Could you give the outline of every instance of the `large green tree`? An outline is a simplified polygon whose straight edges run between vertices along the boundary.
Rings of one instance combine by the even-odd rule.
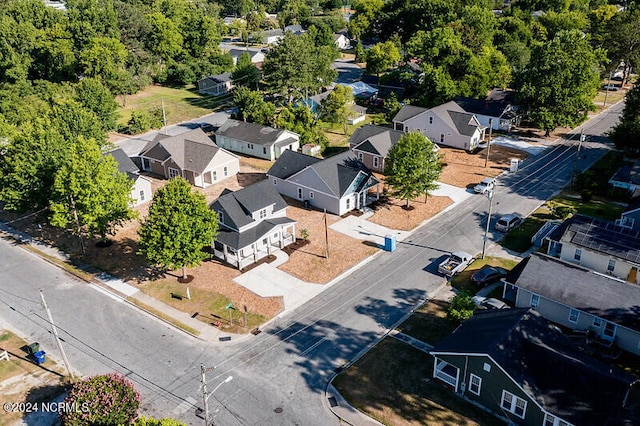
[[[258,91],[254,91],[246,87],[242,86],[235,89],[233,96],[234,102],[239,112],[239,119],[250,122],[266,125],[271,124],[274,118],[276,110],[274,103],[264,101],[262,94]]]
[[[385,183],[391,186],[393,195],[406,200],[407,208],[411,199],[423,194],[428,197],[428,192],[438,188],[436,182],[442,170],[442,165],[439,153],[435,150],[431,141],[419,132],[411,132],[402,136],[389,152],[385,164]]]
[[[396,45],[391,41],[387,41],[383,43],[378,43],[366,51],[366,56],[367,72],[378,75],[382,72],[395,65],[400,61],[401,57],[400,52]]]
[[[108,235],[114,235],[116,227],[136,216],[130,207],[133,182],[126,174],[119,171],[117,161],[110,155],[103,155],[96,141],[79,137],[72,146],[66,160],[55,175],[52,199],[50,224],[64,228],[72,227],[73,231],[80,239],[84,253],[83,233],[87,232],[90,237],[96,235],[105,242]]]
[[[337,85],[321,103],[320,110],[320,116],[323,121],[342,125],[345,136],[347,132],[347,124],[352,112],[351,107],[353,104],[353,93],[351,88],[343,85]]]
[[[217,234],[218,222],[216,213],[209,209],[203,194],[192,191],[191,185],[183,178],[178,177],[172,179],[155,193],[149,209],[149,214],[143,223],[139,231],[140,239],[139,243],[140,251],[151,264],[174,270],[182,268],[182,277],[186,279],[186,267],[192,267],[197,265],[209,255],[202,250],[204,246],[211,246],[213,240]]]
[[[270,92],[283,96],[290,102],[305,98],[310,94],[317,92],[322,87],[330,84],[337,77],[337,72],[331,68],[331,64],[336,57],[335,48],[326,46],[314,46],[307,34],[297,35],[287,32],[278,45],[272,48],[266,56],[262,71],[264,80]]]
[[[636,85],[628,91],[625,97],[625,104],[620,122],[611,130],[608,136],[615,144],[617,148],[622,149],[629,153],[636,154],[640,152],[640,86]]]
[[[246,87],[258,89],[259,73],[259,69],[252,63],[250,54],[245,51],[238,59],[238,61],[232,75],[233,82],[235,86],[246,86]]]
[[[559,126],[575,126],[586,118],[588,112],[594,109],[593,98],[597,92],[600,82],[600,72],[599,68],[603,55],[600,51],[594,50],[586,36],[581,31],[574,30],[570,31],[562,31],[554,38],[548,42],[539,44],[534,47],[530,62],[525,68],[517,81],[519,105],[525,108],[533,122],[548,133]]]
[[[625,64],[625,71],[623,77],[623,85],[627,82],[632,68],[637,69],[640,64],[640,9],[636,6],[615,15],[608,22],[608,37],[605,45],[611,63],[610,67],[614,69],[622,62]]]

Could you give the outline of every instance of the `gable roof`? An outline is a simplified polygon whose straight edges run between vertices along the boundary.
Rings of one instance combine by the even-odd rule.
[[[217,211],[223,211],[224,213],[220,219],[220,223],[237,230],[256,221],[251,215],[255,212],[274,204],[274,211],[282,210],[288,206],[281,196],[266,179],[261,181],[236,191],[231,191],[227,189],[219,197],[210,204],[210,209]]]
[[[463,323],[432,350],[432,354],[476,354],[489,356],[505,370],[516,384],[520,385],[543,409],[575,425],[584,424],[608,424],[621,407],[628,388],[637,379],[631,375],[588,356],[580,352],[573,342],[556,327],[541,317],[536,311],[528,309],[502,309],[476,312],[473,317]]]
[[[513,102],[514,92],[509,90],[493,89],[485,99],[478,99],[466,97],[459,97],[455,98],[455,102],[466,111],[475,114],[485,115],[491,117],[501,117],[508,107],[512,106]]]
[[[278,129],[253,123],[249,123],[237,120],[229,119],[214,133],[217,135],[226,137],[251,143],[264,146],[272,146],[281,135],[287,131],[283,129]],[[296,136],[299,136],[292,132],[288,132]]]
[[[414,117],[419,115],[429,110],[426,108],[410,105],[404,105],[398,112],[394,117],[392,121],[395,122],[403,122]]]
[[[209,79],[210,80],[214,83],[219,84],[227,82],[232,81],[232,73],[230,72],[220,74],[216,75],[208,76],[198,81],[198,82]]]
[[[267,175],[282,179],[286,179],[307,167],[322,160],[318,158],[290,150],[285,150],[267,172]]]
[[[244,53],[248,53],[252,59],[257,55],[263,53],[258,50],[244,49],[231,49],[227,52],[233,57],[231,58],[240,58]]]
[[[121,148],[118,148],[107,152],[106,151],[105,155],[109,155],[113,157],[117,163],[119,172],[123,173],[127,173],[129,175],[133,174],[137,174],[139,171],[138,167],[135,164],[130,158]]]
[[[404,132],[386,127],[367,124],[359,128],[354,132],[349,141],[351,148],[386,157],[389,151],[398,141],[404,134]]]
[[[555,230],[548,237],[551,241],[568,242],[574,245],[593,251],[616,257],[636,264],[640,264],[640,232],[616,225],[615,223],[582,215],[575,215],[568,219]]]
[[[408,105],[403,106],[393,119],[394,122],[403,122],[429,111],[436,115],[448,126],[453,130],[457,131],[461,135],[468,136],[472,136],[477,129],[483,128],[472,113],[467,112],[459,105],[455,101],[451,101],[429,109]]]
[[[315,173],[332,193],[340,199],[352,185],[356,184],[356,191],[360,191],[367,183],[371,179],[377,180],[366,166],[354,157],[352,152],[346,151],[342,153],[323,160],[303,154],[295,153],[288,153],[288,149],[280,157],[268,171],[267,175],[281,178],[282,179],[288,179],[294,175],[308,169]]]
[[[219,151],[225,151],[215,145],[207,135],[199,128],[174,136],[159,134],[154,138],[152,146],[140,155],[163,162],[170,158],[183,170],[189,170],[198,173],[204,172],[211,161]]]
[[[640,286],[636,284],[631,284],[607,275],[592,271],[586,268],[539,253],[533,253],[527,260],[519,275],[509,277],[508,282],[526,290],[546,298],[577,309],[640,332]]]

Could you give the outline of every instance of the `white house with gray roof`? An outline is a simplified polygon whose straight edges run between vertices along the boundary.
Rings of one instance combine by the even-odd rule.
[[[296,151],[300,148],[299,135],[293,132],[283,129],[278,129],[258,124],[229,119],[215,132],[217,145],[230,151],[269,160],[275,160],[286,150]]]
[[[567,262],[539,253],[534,253],[514,268],[505,280],[503,297],[515,301],[515,306],[526,308],[530,307],[538,311],[542,316],[555,323],[574,330],[590,331],[597,340],[601,341],[604,347],[614,344],[623,350],[640,355],[640,286]]]
[[[132,190],[131,193],[132,205],[136,206],[149,201],[152,199],[152,194],[151,181],[147,178],[139,174],[139,169],[127,154],[122,149],[118,148],[108,152],[104,155],[111,155],[117,162],[119,171],[126,174],[133,182]]]
[[[384,172],[386,158],[390,150],[405,133],[404,132],[381,126],[367,124],[359,128],[354,132],[349,141],[350,147],[356,157],[366,165],[370,169],[377,172]]]
[[[211,140],[201,129],[197,128],[188,132],[173,136],[158,134],[147,146],[140,155],[142,169],[168,179],[178,176],[183,177],[193,185],[199,187],[204,188],[236,175],[239,170],[240,164],[239,157],[217,146]]]
[[[268,181],[264,180],[237,191],[224,190],[220,197],[210,204],[210,208],[217,213],[219,224],[218,234],[213,243],[214,256],[240,269],[257,261],[269,255],[276,249],[281,249],[295,241],[295,221],[286,216],[287,204],[276,190],[272,187]]]
[[[471,151],[477,148],[478,144],[484,140],[486,127],[481,124],[475,115],[467,112],[454,101],[451,101],[430,109],[409,105],[403,106],[393,119],[394,129],[405,132],[420,131],[434,143],[438,144]]]
[[[323,160],[293,151],[286,151],[267,172],[268,179],[279,193],[308,204],[312,207],[338,215],[342,215],[354,209],[361,209],[379,198],[379,181],[364,164],[355,158],[352,153],[348,151]]]
[[[612,222],[581,215],[575,215],[558,226],[547,238],[549,242],[547,254],[558,257],[565,261],[580,265],[594,271],[622,279],[635,284],[640,284],[638,269],[640,265],[640,232]]]

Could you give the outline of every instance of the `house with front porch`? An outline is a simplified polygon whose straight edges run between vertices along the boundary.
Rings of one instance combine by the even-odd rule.
[[[271,254],[274,250],[281,249],[295,241],[295,221],[286,216],[287,204],[280,195],[270,184],[266,179],[236,191],[226,190],[214,201],[210,204],[210,208],[217,213],[219,224],[218,234],[212,244],[214,256],[223,261],[241,269]]]
[[[381,126],[367,124],[355,130],[349,141],[349,145],[357,159],[361,161],[369,169],[380,173],[384,172],[386,158],[390,150],[404,134],[404,132]]]
[[[587,332],[603,346],[609,349],[616,347],[640,356],[640,286],[626,282],[606,274],[595,272],[587,268],[539,253],[533,253],[514,268],[504,281],[503,297],[514,302],[516,307],[533,308],[550,321],[572,330]]]
[[[454,101],[451,101],[430,109],[409,105],[403,106],[393,119],[393,129],[407,133],[413,131],[421,131],[431,142],[441,145],[472,151],[484,140],[486,127],[480,123],[475,115],[466,111]]]
[[[144,149],[139,157],[143,170],[169,179],[180,175],[195,186],[204,188],[236,175],[240,166],[239,157],[215,145],[202,129],[199,128],[174,136],[159,133]]]
[[[581,215],[576,215],[566,220],[547,236],[548,244],[547,254],[557,257],[567,262],[577,264],[597,272],[619,278],[635,284],[639,284],[638,269],[640,265],[640,232],[612,222]]]
[[[327,158],[323,160],[318,158],[288,150],[277,160],[267,173],[268,180],[279,193],[300,201],[306,205],[338,215],[343,215],[353,210],[361,209],[379,198],[380,182],[364,164],[355,158],[350,151]]]
[[[285,129],[279,129],[254,123],[250,123],[232,119],[228,119],[215,133],[217,145],[227,150],[247,155],[272,161],[280,157],[281,153],[287,150],[297,151],[300,147],[300,137],[298,134]]]
[[[617,368],[584,354],[573,341],[532,309],[501,309],[478,311],[430,351],[434,359],[433,377],[461,397],[489,411],[504,422],[512,425],[557,426],[632,424],[638,415],[625,406],[631,385],[637,381],[635,377]]]

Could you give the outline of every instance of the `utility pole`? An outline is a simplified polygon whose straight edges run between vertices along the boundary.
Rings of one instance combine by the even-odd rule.
[[[607,100],[609,89],[611,85],[611,82],[612,72],[610,72],[608,82],[606,87],[605,96],[603,104],[603,107],[606,107]]]
[[[44,308],[46,312],[51,326],[52,332],[56,341],[58,348],[61,353],[65,366],[72,381],[76,380],[75,379],[74,375],[70,367],[70,365],[63,348],[55,326],[53,320],[52,315],[45,300],[42,289],[40,289],[40,294],[43,304]]]
[[[161,99],[162,111],[163,115],[164,133],[167,134],[167,125],[165,108],[164,101],[165,100]]]
[[[327,260],[329,256],[328,237],[328,233],[327,216],[326,209],[324,209],[324,215],[325,235],[325,257]]]
[[[206,374],[207,371],[211,370],[210,368],[206,368],[203,363],[201,364],[202,386],[203,396],[204,410],[205,422],[205,426],[210,426],[209,418],[208,399],[207,389]]]
[[[493,118],[490,118],[489,123],[489,137],[487,145],[487,153],[486,155],[484,168],[486,169],[488,167],[488,163],[490,154],[490,150],[492,133]]]
[[[575,157],[571,176],[570,181],[570,190],[572,190],[573,183],[576,171],[577,163],[582,143],[586,138],[584,134],[583,135],[583,130],[581,127],[581,131],[579,137],[579,142]]]
[[[487,192],[487,196],[489,199],[490,204],[489,205],[489,209],[486,226],[484,235],[482,253],[482,259],[486,258],[485,257],[486,244],[487,242],[490,223],[492,212],[493,199],[494,195],[494,190],[490,190]]]

